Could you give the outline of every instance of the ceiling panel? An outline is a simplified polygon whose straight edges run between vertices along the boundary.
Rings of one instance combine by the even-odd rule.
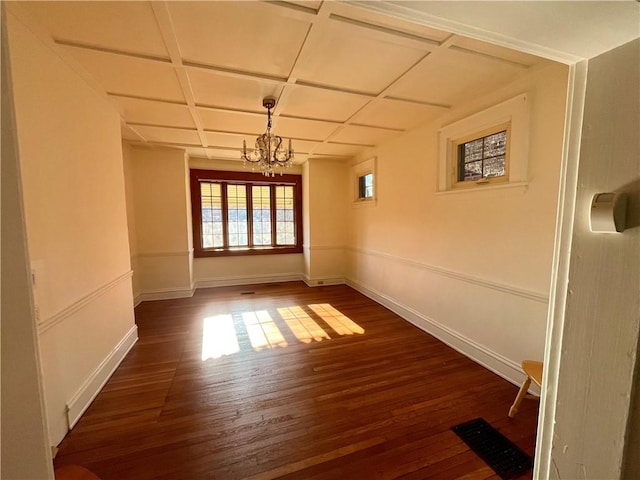
[[[184,96],[173,67],[168,63],[154,61],[81,48],[66,46],[62,47],[67,51],[101,84],[108,93],[112,93],[174,101],[185,103]]]
[[[306,8],[310,8],[314,10],[318,10],[322,4],[324,0],[288,0],[284,3],[296,5]]]
[[[204,148],[200,147],[187,147],[183,150],[185,150],[187,154],[191,157],[206,157],[206,151]]]
[[[305,140],[292,140],[292,147],[296,156],[299,155],[308,154],[314,151],[322,145],[322,143]]]
[[[455,36],[452,43],[452,49],[458,48],[467,50],[471,52],[476,52],[491,56],[521,65],[526,67],[530,67],[545,61],[539,57],[520,52],[514,50],[465,37]]]
[[[255,137],[266,130],[266,111],[262,105],[263,97],[273,96],[279,99],[273,117],[273,133],[292,140],[298,163],[308,155],[351,156],[425,122],[505,85],[546,60],[416,24],[409,19],[394,18],[356,3],[296,0],[289,2],[229,1],[131,2],[9,2],[8,8],[39,35],[48,30],[60,46],[59,55],[71,64],[76,63],[108,93],[124,119],[123,138],[133,141],[185,145],[189,153],[238,160],[243,138],[253,147]]]
[[[415,37],[438,43],[442,42],[452,35],[450,32],[421,25],[417,23],[390,16],[370,10],[366,10],[355,4],[343,2],[331,2],[331,9],[332,12],[345,18],[355,20],[364,24],[370,25],[370,28],[375,29],[380,27],[397,32],[398,36],[408,38]]]
[[[256,114],[204,108],[196,108],[206,130],[213,130],[229,132],[260,134],[266,130],[266,123],[267,119],[266,114]]]
[[[227,108],[239,110],[246,110],[260,113],[267,110],[262,106],[262,98],[269,96],[274,96],[278,98],[282,90],[282,86],[273,82],[263,81],[251,78],[239,78],[193,68],[188,68],[188,76],[197,105],[202,105]]]
[[[371,36],[365,35],[353,35],[353,26],[340,22],[330,20],[323,35],[316,35],[307,43],[297,64],[296,72],[298,79],[315,84],[326,85],[350,90],[378,94],[420,59],[426,55],[426,50],[403,46],[387,41],[388,34]]]
[[[448,109],[420,104],[409,102],[387,99],[376,99],[365,107],[353,117],[352,123],[373,126],[407,130],[426,122],[433,120],[447,112]]]
[[[293,86],[287,86],[287,94],[286,101],[281,107],[280,114],[297,117],[341,122],[346,120],[350,117],[371,99],[358,95],[297,85]]]
[[[524,72],[523,68],[483,56],[455,51],[449,50],[428,58],[389,89],[389,96],[406,99],[448,105],[457,105],[504,85]]]
[[[110,96],[114,101],[120,105],[125,121],[129,123],[138,123],[169,126],[185,128],[196,128],[193,119],[187,106],[170,103],[126,97],[114,96]]]
[[[205,132],[209,148],[210,147],[224,147],[237,149],[236,156],[239,157],[239,152],[242,148],[243,144],[243,140],[246,140],[248,150],[249,149],[253,149],[255,142],[256,136],[248,134],[247,135],[227,133],[209,132]]]
[[[323,141],[341,125],[336,123],[313,120],[300,119],[280,116],[275,118],[273,122],[273,132],[281,136],[285,137]]]
[[[185,60],[250,72],[255,72],[281,76],[286,76],[291,70],[310,26],[310,23],[279,15],[279,7],[253,1],[229,2],[168,2],[179,46]]]
[[[241,161],[239,155],[239,151],[225,149],[207,148],[202,149],[205,153],[205,154],[213,158],[225,159],[230,160],[235,160],[240,163]]]
[[[136,53],[168,58],[168,54],[149,2],[54,2],[21,2],[22,7],[29,11],[35,18],[49,30],[55,39]]]
[[[320,154],[329,155],[350,157],[355,155],[361,152],[365,147],[356,146],[352,145],[348,145],[328,143],[323,143],[314,149],[313,154]]]
[[[350,125],[347,125],[336,134],[331,137],[332,142],[357,144],[362,145],[377,145],[385,140],[398,135],[398,131],[370,127]]]
[[[202,145],[199,137],[197,131],[193,130],[169,128],[152,126],[135,126],[135,129],[149,141],[155,142],[183,144],[198,145]]]

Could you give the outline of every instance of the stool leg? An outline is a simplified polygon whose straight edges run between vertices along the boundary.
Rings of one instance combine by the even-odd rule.
[[[531,379],[527,376],[520,389],[513,404],[510,409],[508,416],[512,419],[518,411],[520,403],[527,393],[531,383]]]

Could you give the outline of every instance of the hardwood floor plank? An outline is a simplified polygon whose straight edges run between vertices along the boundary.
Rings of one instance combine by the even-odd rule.
[[[140,339],[60,447],[55,465],[82,464],[104,480],[215,479],[401,479],[498,478],[450,429],[453,425],[481,416],[531,455],[534,451],[538,402],[524,402],[514,420],[506,414],[518,389],[345,285],[310,288],[299,282],[277,284],[201,289],[191,298],[142,303],[135,311]]]

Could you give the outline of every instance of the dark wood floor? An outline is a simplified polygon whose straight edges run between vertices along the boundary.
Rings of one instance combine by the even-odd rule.
[[[534,449],[538,402],[526,400],[514,420],[506,416],[518,389],[347,286],[307,287],[298,281],[292,283],[197,290],[193,298],[142,303],[135,311],[140,339],[73,430],[61,444],[55,465],[77,464],[88,468],[104,480],[143,479],[305,479],[499,479],[451,430],[451,426],[481,416],[532,456]]]

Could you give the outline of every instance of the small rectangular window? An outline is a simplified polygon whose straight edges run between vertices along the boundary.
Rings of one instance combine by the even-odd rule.
[[[455,142],[456,158],[453,184],[457,186],[465,184],[490,183],[508,180],[508,175],[509,125],[502,125],[490,130],[479,133]]]
[[[359,199],[368,199],[373,198],[373,173],[368,173],[359,177]]]

